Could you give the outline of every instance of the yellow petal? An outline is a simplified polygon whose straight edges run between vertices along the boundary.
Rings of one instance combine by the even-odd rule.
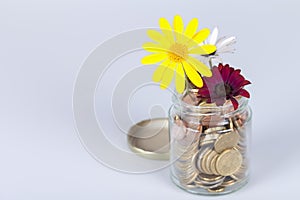
[[[163,45],[155,43],[149,42],[145,43],[144,43],[142,47],[147,51],[150,52],[160,53],[164,52],[168,52],[168,49],[164,47],[163,46]]]
[[[167,64],[170,62],[167,60],[166,60],[157,67],[153,74],[152,79],[155,82],[160,82],[162,78],[166,68],[167,68]]]
[[[166,68],[165,66],[159,65],[156,69],[153,74],[152,79],[154,82],[160,82],[162,78]]]
[[[178,40],[179,42],[184,29],[184,26],[182,18],[180,15],[176,15],[174,18],[173,25],[175,33],[176,38],[177,42]]]
[[[169,41],[169,42],[174,43],[174,38],[171,25],[170,24],[167,19],[163,18],[160,18],[159,23],[160,27],[162,31],[165,35]]]
[[[159,32],[154,30],[148,30],[147,33],[150,38],[158,43],[162,44],[165,47],[169,47],[170,44],[167,38]]]
[[[188,24],[185,31],[184,35],[189,38],[192,38],[195,34],[197,30],[198,26],[198,20],[199,19],[195,18],[191,20]]]
[[[168,56],[165,54],[159,53],[161,54],[151,54],[146,56],[142,58],[141,62],[143,63],[141,64],[154,64],[163,60]]]
[[[215,52],[216,50],[216,46],[214,45],[210,45],[206,44],[208,45],[202,45],[194,48],[190,50],[189,51],[190,54],[194,54],[207,55]]]
[[[174,70],[175,71],[178,64],[178,63],[170,61],[168,65],[168,67]]]
[[[162,89],[166,89],[170,84],[173,78],[174,74],[174,69],[172,69],[169,67],[167,67],[164,72],[161,83],[160,88]]]
[[[210,30],[206,28],[205,28],[201,30],[195,34],[192,38],[193,40],[191,41],[193,42],[188,45],[189,47],[189,48],[199,44],[203,42],[203,41],[207,39],[210,33]]]
[[[176,69],[176,77],[175,81],[176,89],[179,94],[183,93],[183,92],[185,88],[185,76],[183,68],[183,66],[179,64]]]
[[[209,67],[204,64],[198,60],[193,57],[190,56],[187,61],[190,65],[194,67],[200,74],[207,77],[211,77],[212,76],[212,72]]]
[[[203,81],[199,74],[197,72],[189,63],[185,62],[183,62],[184,69],[186,74],[192,83],[196,86],[200,88],[203,86]]]

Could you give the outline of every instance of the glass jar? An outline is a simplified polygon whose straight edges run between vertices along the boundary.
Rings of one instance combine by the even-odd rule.
[[[235,111],[230,101],[221,106],[217,106],[211,103],[209,104],[204,102],[200,104],[188,95],[184,97],[175,95],[173,98],[173,104],[169,111],[170,156],[171,160],[171,176],[174,183],[181,188],[192,193],[207,195],[217,195],[230,193],[237,190],[243,186],[248,182],[249,172],[249,158],[248,154],[251,131],[251,111],[246,98],[238,98],[239,106]]]

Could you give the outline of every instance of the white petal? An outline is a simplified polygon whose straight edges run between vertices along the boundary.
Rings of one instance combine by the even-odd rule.
[[[219,38],[216,43],[216,46],[220,46],[221,43],[229,37],[224,36],[220,38]]]
[[[212,32],[209,40],[209,44],[216,44],[217,38],[218,38],[218,34],[219,32],[218,27],[215,27]]]
[[[220,43],[219,44],[220,48],[222,46],[229,46],[235,43],[236,42],[236,38],[233,36],[231,37],[229,37],[225,39]]]
[[[235,48],[232,46],[224,46],[220,48],[219,48],[217,52],[218,53],[234,53],[235,52]]]

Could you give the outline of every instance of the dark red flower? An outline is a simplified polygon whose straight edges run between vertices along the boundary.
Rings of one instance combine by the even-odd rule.
[[[230,100],[232,102],[234,109],[238,109],[238,102],[235,97],[239,96],[243,96],[247,98],[251,98],[249,92],[244,89],[245,85],[251,84],[251,82],[247,80],[240,74],[241,70],[239,69],[235,69],[231,67],[227,64],[225,65],[219,64],[219,66],[214,66],[212,69],[212,77],[204,77],[203,80],[204,84],[202,88],[199,89],[199,97],[207,99],[207,103],[216,103],[216,105],[220,106],[224,104],[226,100]]]

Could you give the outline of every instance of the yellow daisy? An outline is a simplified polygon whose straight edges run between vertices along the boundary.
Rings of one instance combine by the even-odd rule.
[[[160,28],[163,32],[159,32],[154,30],[148,30],[147,34],[154,42],[149,42],[144,44],[142,48],[154,54],[146,55],[142,60],[142,64],[151,64],[160,63],[153,75],[153,81],[160,82],[160,87],[165,90],[170,84],[175,74],[175,83],[177,92],[181,93],[184,91],[186,83],[186,77],[196,86],[200,88],[203,86],[203,81],[201,76],[211,77],[212,73],[209,67],[204,64],[190,55],[193,54],[208,55],[214,53],[216,50],[216,46],[209,44],[202,44],[202,42],[206,40],[210,33],[209,29],[205,28],[197,32],[198,24],[198,20],[195,18],[190,21],[184,31],[184,24],[181,16],[175,15],[173,23],[173,30],[167,19],[161,18],[159,21]]]

